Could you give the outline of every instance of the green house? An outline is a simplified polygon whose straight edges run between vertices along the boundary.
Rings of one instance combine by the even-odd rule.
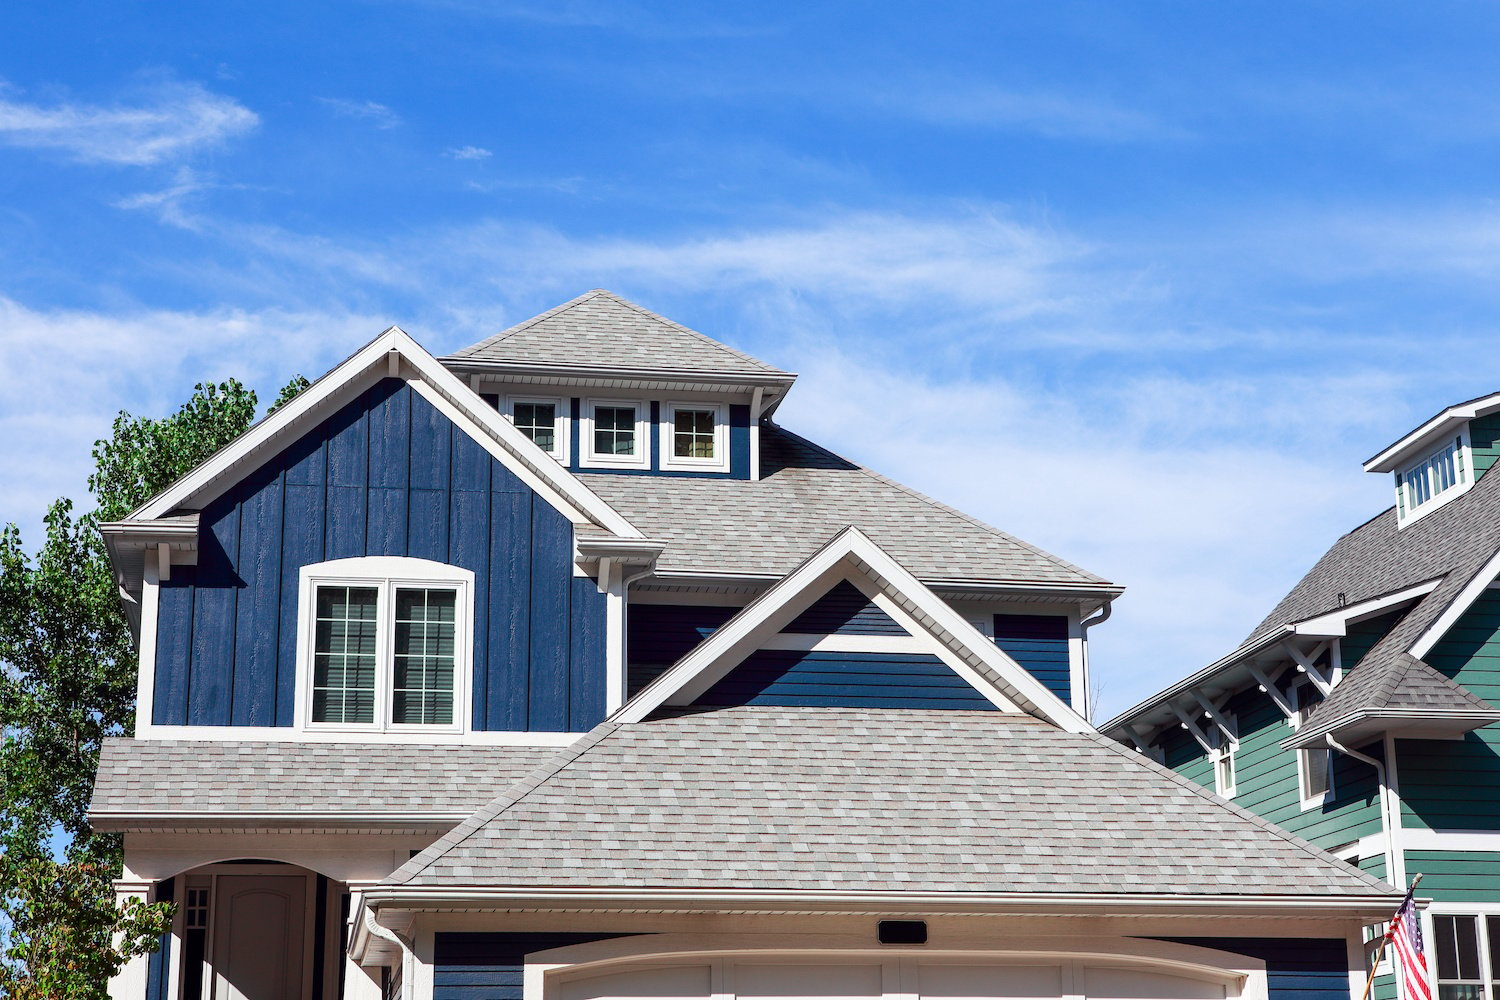
[[[1500,580],[1500,473],[1487,475],[1500,453],[1499,393],[1447,408],[1364,463],[1366,471],[1393,476],[1394,505],[1337,540],[1236,650],[1100,726],[1100,730],[1365,871],[1402,886],[1421,873],[1432,979],[1440,1000],[1500,999],[1500,727]],[[1375,995],[1396,996],[1394,976],[1382,975]]]

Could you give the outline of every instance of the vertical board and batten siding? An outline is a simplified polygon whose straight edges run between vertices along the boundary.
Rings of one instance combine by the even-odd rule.
[[[159,936],[157,950],[150,953],[147,959],[147,970],[145,1000],[171,1000],[168,987],[171,977],[171,967],[170,963],[172,932],[168,930]],[[175,879],[170,877],[163,880],[157,885],[153,902],[174,902]]]
[[[523,1000],[524,967],[527,954],[573,945],[633,935],[614,933],[509,932],[438,932],[434,937],[433,1000]]]
[[[1491,468],[1500,457],[1500,413],[1474,419],[1469,422],[1470,443],[1474,469],[1474,476],[1476,480]]]
[[[997,614],[993,616],[994,640],[999,647],[1062,700],[1071,705],[1071,663],[1068,640],[1068,619],[1061,616]]]
[[[627,613],[627,669],[629,695],[635,694],[712,634],[740,609],[736,607],[705,605],[666,605],[630,604]]]
[[[785,707],[840,707],[993,710],[997,707],[936,656],[904,653],[859,653],[836,651],[759,650],[745,659],[699,697],[694,704],[706,707],[757,705]]]
[[[1236,718],[1240,738],[1235,757],[1237,793],[1235,803],[1325,848],[1336,847],[1382,831],[1378,787],[1374,768],[1342,755],[1334,755],[1335,799],[1326,806],[1301,809],[1296,754],[1276,745],[1292,733],[1289,724],[1267,695],[1253,688],[1231,697],[1225,707]],[[1160,741],[1167,766],[1212,791],[1215,786],[1212,764],[1198,743],[1179,726],[1165,730]],[[1358,748],[1377,759],[1383,756],[1379,744]]]
[[[299,571],[304,565],[357,556],[409,556],[460,566],[475,573],[473,729],[483,730],[582,731],[604,718],[605,598],[592,580],[572,575],[572,524],[400,379],[383,379],[204,509],[197,567],[178,566],[160,588],[153,723],[165,725],[292,726],[295,719]]]
[[[1500,830],[1500,732],[1494,726],[1469,733],[1461,740],[1400,740],[1397,744],[1398,773],[1403,795],[1403,826],[1428,829]],[[1424,658],[1427,663],[1489,703],[1500,705],[1500,591],[1485,591]]]
[[[1240,954],[1265,962],[1269,1000],[1350,1000],[1349,966],[1346,942],[1342,939],[1294,938],[1243,938],[1177,937],[1158,939]]]

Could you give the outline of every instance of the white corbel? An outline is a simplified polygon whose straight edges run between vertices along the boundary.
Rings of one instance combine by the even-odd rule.
[[[1195,720],[1174,703],[1169,703],[1169,707],[1177,717],[1182,725],[1202,748],[1207,753],[1214,753],[1214,748],[1208,737],[1200,728]]]
[[[1216,725],[1227,741],[1237,742],[1239,738],[1236,724],[1233,719],[1226,716],[1207,699],[1196,690],[1191,690],[1190,694],[1202,709],[1205,715]]]
[[[1260,690],[1268,695],[1285,719],[1292,720],[1296,717],[1297,713],[1274,682],[1275,678],[1269,676],[1257,666],[1249,665],[1249,672],[1258,685]]]
[[[1282,647],[1291,657],[1296,664],[1299,671],[1306,674],[1324,697],[1331,692],[1332,681],[1330,676],[1317,666],[1315,659],[1328,646],[1327,641],[1314,648],[1311,657],[1304,653],[1291,642],[1282,642]]]

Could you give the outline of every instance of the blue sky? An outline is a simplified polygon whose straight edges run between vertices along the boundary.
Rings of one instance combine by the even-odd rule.
[[[195,381],[236,375],[269,393],[296,371],[315,376],[392,321],[441,354],[598,285],[804,375],[780,418],[795,429],[1132,588],[1094,640],[1093,660],[1106,714],[1231,649],[1335,537],[1388,505],[1389,485],[1358,462],[1441,406],[1496,389],[1499,304],[1500,6],[1328,3],[516,4],[457,1],[346,4],[9,4],[0,13],[0,332],[0,514],[33,534],[49,497],[81,493],[91,444],[119,408],[155,414],[183,400]]]

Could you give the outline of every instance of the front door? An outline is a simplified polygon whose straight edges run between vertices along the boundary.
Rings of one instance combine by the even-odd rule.
[[[213,933],[214,1000],[303,1000],[307,895],[308,887],[305,875],[224,875],[217,878]]]

